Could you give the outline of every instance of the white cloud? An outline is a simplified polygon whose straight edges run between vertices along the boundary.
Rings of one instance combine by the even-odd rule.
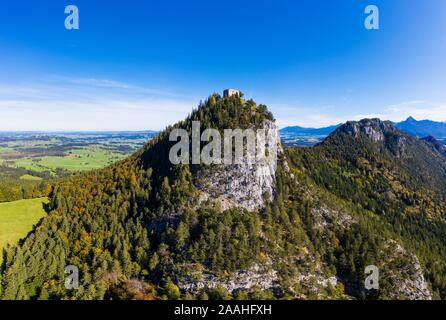
[[[345,117],[335,114],[336,110],[334,106],[310,107],[304,107],[300,106],[296,107],[283,106],[271,107],[274,115],[280,128],[289,126],[316,127],[316,128],[328,126],[345,122]]]
[[[403,121],[411,116],[418,120],[423,120],[427,119],[441,122],[446,121],[446,103],[435,102],[423,100],[415,100],[413,101],[408,101],[395,104],[382,108],[382,112],[375,112],[355,114],[348,115],[336,113],[336,108],[329,108],[325,107],[317,108],[298,107],[296,108],[286,107],[278,108],[276,117],[280,127],[293,126],[297,125],[305,127],[322,127],[342,123],[351,120],[360,120],[366,118],[378,118],[384,120],[389,120],[395,122]]]
[[[66,78],[67,81],[71,83],[76,84],[90,86],[94,86],[112,88],[128,89],[132,87],[132,86],[126,83],[110,80],[104,79],[84,78],[72,79]]]
[[[147,94],[160,96],[171,97],[189,97],[187,96],[178,94],[171,91],[157,88],[151,88],[124,82],[111,80],[107,79],[85,78],[76,78],[56,77],[56,79],[59,79],[68,83],[86,87],[89,88],[96,88],[116,89],[134,93]]]
[[[48,131],[79,130],[159,130],[186,117],[197,103],[197,99],[181,96],[176,96],[164,90],[150,89],[134,85],[108,80],[86,79],[65,79],[65,81],[36,83],[15,85],[0,85],[0,131],[21,130],[44,130]]]
[[[185,118],[197,104],[200,98],[177,94],[163,88],[150,88],[138,85],[106,79],[53,77],[39,82],[20,84],[0,84],[0,131],[13,130],[47,130],[51,131],[68,130],[158,130]],[[270,103],[269,106],[277,120],[279,127],[293,126],[297,125],[305,127],[322,127],[365,118],[379,118],[384,120],[401,121],[412,115],[417,119],[429,119],[437,121],[446,121],[446,103],[442,103],[423,100],[415,100],[390,105],[380,108],[381,112],[357,113],[348,108],[341,109],[334,105],[316,106],[306,106],[296,100],[292,106],[281,103]],[[355,110],[367,110],[366,107]]]
[[[437,121],[446,121],[446,103],[442,103],[429,101],[410,101],[394,105],[389,106],[386,108],[388,115],[389,119],[396,121],[403,120],[410,116],[412,116],[418,120],[422,120],[427,119]]]
[[[71,131],[82,130],[86,131],[107,130],[159,130],[186,117],[192,108],[190,104],[171,100],[148,100],[97,101],[89,103],[70,101],[40,101],[36,102],[24,101],[0,101],[0,108],[2,116],[0,118],[0,131],[42,130],[47,131]]]
[[[382,112],[378,113],[360,114],[353,116],[351,120],[359,120],[365,118],[379,118],[383,120],[390,120],[394,122],[398,122],[406,120],[407,118],[411,116],[418,120],[427,120],[425,119],[442,122],[446,120],[446,103],[433,102],[424,100],[415,100],[413,101],[407,101],[385,107]]]

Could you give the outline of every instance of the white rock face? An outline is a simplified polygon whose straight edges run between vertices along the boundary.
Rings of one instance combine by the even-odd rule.
[[[395,131],[392,125],[388,122],[384,122],[378,119],[365,119],[358,122],[348,122],[345,126],[344,130],[353,136],[357,137],[362,134],[368,137],[374,142],[385,141],[385,132],[390,132]]]
[[[257,265],[254,265],[253,267],[247,270],[240,270],[234,273],[229,277],[224,279],[204,271],[198,275],[199,280],[194,280],[192,276],[183,278],[179,283],[180,288],[188,292],[197,292],[207,287],[210,288],[214,288],[218,286],[223,287],[231,293],[238,290],[248,290],[254,288],[259,288],[265,290],[279,287],[277,282],[278,278],[277,271]]]
[[[406,294],[409,300],[432,300],[432,295],[425,280],[422,270],[417,257],[413,255],[414,267],[414,273],[407,279],[406,279],[401,288],[401,291]]]
[[[384,268],[384,277],[389,277],[395,285],[392,292],[390,292],[390,298],[395,299],[422,300],[432,300],[432,295],[425,280],[421,266],[418,259],[415,255],[409,253],[399,244],[394,241],[389,241],[389,247],[395,254],[381,267]],[[386,265],[401,258],[411,261],[407,265],[395,272],[395,270],[386,272]]]
[[[266,149],[270,151],[264,159],[260,161],[256,160],[250,163],[244,160],[241,164],[221,165],[215,165],[208,168],[201,169],[196,178],[197,185],[201,192],[200,200],[200,204],[210,201],[219,204],[222,210],[226,210],[235,207],[242,207],[250,211],[261,209],[265,207],[265,196],[268,201],[272,200],[275,194],[276,183],[277,155],[283,152],[280,142],[278,128],[274,122],[266,120],[262,123],[266,139],[262,139],[263,132],[257,131],[257,142],[261,141],[265,141],[267,145]],[[277,150],[275,154],[271,151]]]

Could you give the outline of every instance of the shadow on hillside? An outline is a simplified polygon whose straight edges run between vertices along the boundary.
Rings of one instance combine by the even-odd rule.
[[[42,203],[42,207],[44,211],[45,211],[48,215],[50,211],[50,204],[48,203]]]

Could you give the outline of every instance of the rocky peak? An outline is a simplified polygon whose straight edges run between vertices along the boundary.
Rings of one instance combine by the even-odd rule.
[[[340,127],[337,131],[346,133],[351,135],[355,137],[359,137],[360,135],[364,135],[368,137],[375,142],[384,141],[387,135],[395,132],[398,130],[388,121],[383,121],[376,119],[365,119],[358,121],[350,121]]]

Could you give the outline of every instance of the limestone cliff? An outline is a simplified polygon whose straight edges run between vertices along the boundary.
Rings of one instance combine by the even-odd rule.
[[[265,131],[257,132],[257,143],[263,141],[261,135],[265,133],[267,149],[272,151],[265,158],[260,161],[254,161],[251,163],[244,161],[240,164],[222,165],[217,165],[205,168],[199,171],[196,176],[197,186],[201,192],[200,199],[200,203],[213,202],[218,204],[223,211],[235,207],[241,207],[251,211],[262,209],[265,205],[265,201],[272,201],[275,194],[277,162],[279,157],[283,152],[280,142],[277,124],[270,120],[264,120],[261,127]],[[277,152],[277,156],[273,153]]]

